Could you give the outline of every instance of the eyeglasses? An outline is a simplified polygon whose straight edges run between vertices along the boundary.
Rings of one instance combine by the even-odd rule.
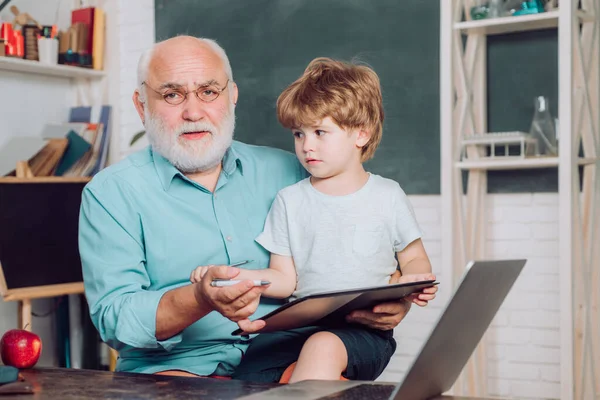
[[[168,88],[165,92],[160,92],[150,87],[145,81],[141,83],[162,97],[164,101],[171,105],[178,105],[184,102],[190,92],[182,88]],[[223,91],[227,88],[229,82],[229,78],[223,88],[219,88],[213,85],[207,85],[201,86],[191,92],[194,92],[197,98],[202,101],[207,103],[215,101]]]

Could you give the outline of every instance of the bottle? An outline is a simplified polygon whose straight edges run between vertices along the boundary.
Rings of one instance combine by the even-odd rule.
[[[474,20],[478,20],[487,18],[489,9],[488,8],[488,1],[486,0],[475,0],[471,2],[470,14],[472,19]]]
[[[558,145],[554,121],[550,113],[548,105],[548,99],[544,96],[539,96],[535,98],[535,110],[529,133],[538,141],[538,155],[547,155],[558,156]]]
[[[505,12],[504,7],[504,0],[490,0],[489,2],[487,19],[488,18],[494,18],[503,17]]]

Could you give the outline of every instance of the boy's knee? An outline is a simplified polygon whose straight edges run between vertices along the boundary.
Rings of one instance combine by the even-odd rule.
[[[322,331],[324,332],[318,332],[310,336],[305,343],[305,347],[309,347],[321,352],[325,352],[336,351],[341,349],[345,350],[345,347],[341,339],[336,335],[330,332]]]
[[[328,377],[325,379],[339,379],[340,374],[347,368],[348,359],[346,347],[340,338],[336,335],[332,333],[323,331],[314,334],[309,337],[303,347],[298,362],[298,368],[301,372],[299,374],[295,371],[290,382],[305,379],[309,379],[315,376]]]

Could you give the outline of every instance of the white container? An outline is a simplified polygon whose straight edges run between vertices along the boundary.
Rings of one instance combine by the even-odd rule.
[[[38,38],[38,46],[39,62],[46,64],[52,64],[54,65],[58,63],[58,40],[51,38],[43,38]]]

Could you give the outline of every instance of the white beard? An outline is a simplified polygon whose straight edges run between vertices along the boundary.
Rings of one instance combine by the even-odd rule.
[[[166,130],[164,122],[161,118],[150,113],[146,106],[144,111],[145,119],[145,126],[152,149],[164,157],[179,170],[183,173],[193,173],[210,170],[218,165],[222,160],[226,152],[232,143],[235,124],[235,106],[230,103],[228,112],[224,117],[219,128],[206,121],[192,122],[185,122],[171,131]],[[179,139],[184,132],[198,132],[205,131],[211,133],[200,140],[193,140]]]

